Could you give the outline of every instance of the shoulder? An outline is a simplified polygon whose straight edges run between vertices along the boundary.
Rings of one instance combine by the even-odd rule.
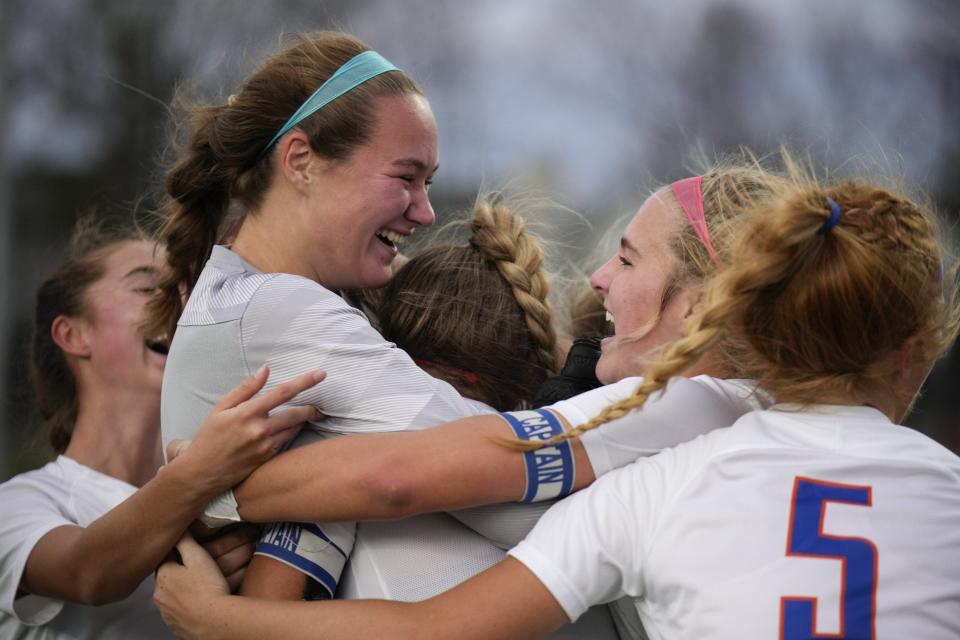
[[[339,296],[306,277],[283,273],[263,273],[246,262],[238,255],[224,247],[216,246],[210,258],[202,271],[186,305],[179,325],[202,325],[239,320],[248,314],[264,308],[280,313],[305,309],[315,305],[331,309],[342,309],[350,313],[360,313],[351,307]]]
[[[12,507],[22,499],[48,500],[67,495],[71,492],[75,479],[69,468],[62,465],[56,460],[36,469],[17,475],[0,485],[0,498],[8,508]]]
[[[704,375],[700,375],[692,378],[673,378],[668,386],[667,393],[679,397],[688,397],[715,403],[722,403],[736,408],[742,413],[760,409],[765,409],[773,404],[771,397],[752,380],[742,379],[727,379]]]

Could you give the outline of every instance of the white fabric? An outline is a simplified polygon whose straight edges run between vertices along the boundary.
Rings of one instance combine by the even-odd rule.
[[[729,426],[747,412],[769,406],[771,401],[767,394],[758,390],[752,381],[719,379],[708,376],[697,376],[693,378],[673,378],[663,393],[654,394],[641,409],[583,434],[581,439],[597,478],[611,470],[684,442],[717,428]],[[565,418],[573,427],[597,416],[602,409],[633,394],[643,379],[633,376],[551,405],[551,409]]]
[[[747,412],[768,406],[771,402],[767,394],[756,389],[752,381],[716,379],[708,376],[698,376],[691,379],[679,378],[672,380],[664,392],[653,396],[643,408],[586,433],[581,438],[595,475],[599,477],[610,471],[718,428],[729,426]],[[479,507],[457,511],[455,517],[503,548],[509,548],[520,542],[554,501],[533,504],[512,503]],[[574,427],[596,416],[602,409],[633,394],[643,378],[633,377],[595,389],[546,407],[563,417]]]
[[[135,492],[136,487],[98,472],[62,455],[54,461],[39,469],[22,474],[0,485],[0,503],[2,510],[0,521],[0,638],[34,640],[44,639],[93,638],[109,640],[135,638],[171,638],[172,634],[164,625],[158,611],[152,602],[153,578],[148,576],[126,600],[98,607],[92,607],[31,595],[15,598],[29,555],[39,540],[53,529],[68,525],[87,526]]]
[[[781,597],[818,597],[816,632],[823,634],[838,633],[841,563],[838,558],[786,555],[793,518],[794,488],[798,476],[822,482],[871,487],[871,506],[828,501],[819,525],[824,536],[869,539],[877,549],[876,628],[877,638],[960,638],[960,458],[919,433],[893,424],[878,411],[865,407],[814,406],[801,413],[797,407],[779,406],[746,415],[730,428],[721,429],[610,474],[549,510],[528,538],[509,553],[532,570],[574,620],[589,605],[628,595],[635,597],[640,617],[651,638],[773,638],[780,637]]]
[[[297,397],[292,404],[314,404],[326,417],[311,425],[323,437],[333,434],[411,430],[435,426],[458,418],[490,412],[490,407],[460,397],[453,387],[424,373],[404,352],[382,338],[359,310],[311,280],[286,274],[263,274],[225,247],[216,246],[181,316],[166,364],[161,407],[164,445],[172,439],[189,439],[220,396],[266,362],[272,371],[266,389],[316,367],[327,370],[327,380]],[[343,549],[350,557],[338,592],[341,597],[385,597],[402,600],[415,599],[447,590],[502,559],[505,552],[449,516],[427,515],[389,523],[365,523],[357,529],[356,542],[343,536],[344,526],[320,525],[324,534],[335,542],[308,559],[338,580],[344,557],[335,549]],[[610,618],[601,616],[601,632],[581,632],[578,637],[615,638]],[[317,433],[304,432],[297,441],[316,440]]]

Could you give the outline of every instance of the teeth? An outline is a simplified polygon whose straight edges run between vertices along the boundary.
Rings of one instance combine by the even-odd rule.
[[[398,246],[402,245],[407,242],[408,237],[388,229],[382,229],[377,232],[377,235],[389,241]]]
[[[614,323],[614,317],[608,310],[606,313],[606,321],[610,323]]]

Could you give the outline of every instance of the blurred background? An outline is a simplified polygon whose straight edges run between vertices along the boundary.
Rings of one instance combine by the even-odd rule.
[[[277,46],[284,34],[333,28],[355,33],[423,84],[439,123],[441,167],[432,194],[440,216],[470,203],[481,185],[523,184],[582,214],[558,216],[555,226],[559,245],[574,260],[586,259],[606,230],[639,206],[650,188],[688,174],[695,161],[746,145],[763,155],[786,143],[825,167],[868,164],[905,177],[928,192],[954,226],[960,205],[960,3],[950,0],[567,0],[1,0],[0,5],[0,351],[0,480],[42,462],[46,453],[30,417],[23,352],[29,333],[35,288],[64,257],[64,245],[77,214],[93,206],[119,210],[150,207],[162,179],[162,159],[171,131],[169,104],[178,86],[196,98],[223,102],[258,60]],[[940,363],[910,424],[960,451],[956,399],[960,362],[955,354]]]

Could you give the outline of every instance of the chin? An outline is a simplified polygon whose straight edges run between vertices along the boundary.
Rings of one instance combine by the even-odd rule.
[[[374,271],[372,270],[364,273],[355,286],[350,288],[364,289],[384,287],[392,280],[393,273],[389,265],[384,268]]]
[[[598,380],[605,385],[614,383],[626,376],[617,375],[616,370],[617,368],[615,362],[610,358],[606,358],[602,355],[596,364],[595,374]]]

